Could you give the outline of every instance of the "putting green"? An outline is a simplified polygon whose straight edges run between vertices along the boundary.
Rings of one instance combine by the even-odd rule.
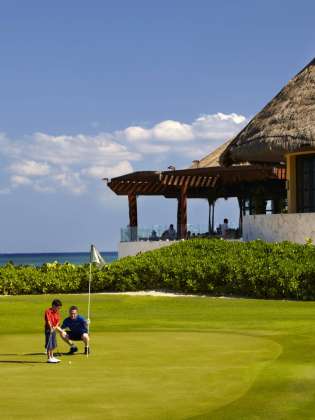
[[[42,334],[10,334],[2,337],[0,361],[1,377],[1,392],[0,409],[1,417],[5,419],[41,419],[45,418],[92,419],[181,419],[201,415],[227,405],[238,399],[247,392],[263,368],[278,357],[282,347],[271,339],[240,334],[203,331],[198,332],[188,331],[147,331],[107,332],[98,332],[93,335],[92,348],[93,352],[89,358],[81,354],[73,356],[62,356],[62,362],[57,365],[47,365],[42,350]],[[64,351],[68,348],[59,339],[60,351]]]
[[[294,420],[315,419],[315,302],[271,301],[248,299],[182,298],[110,295],[92,295],[92,354],[88,360],[84,355],[63,356],[61,365],[47,365],[43,352],[43,312],[53,299],[58,297],[63,301],[62,317],[66,316],[68,307],[76,303],[84,316],[87,305],[87,295],[42,296],[0,296],[0,326],[1,336],[0,359],[0,420],[31,419],[135,419],[238,420],[277,419]],[[60,351],[68,350],[66,345],[59,340]]]

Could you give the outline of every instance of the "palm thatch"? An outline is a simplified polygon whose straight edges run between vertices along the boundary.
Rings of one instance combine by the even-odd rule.
[[[231,138],[230,140],[224,143],[217,148],[209,154],[199,160],[194,160],[192,165],[188,168],[192,169],[199,168],[213,167],[217,167],[221,166],[219,160],[220,162],[220,157],[221,155],[231,142]]]
[[[229,140],[218,147],[213,151],[209,154],[199,160],[194,160],[193,163],[189,168],[190,169],[203,168],[211,168],[222,167],[221,158],[221,157],[224,152],[228,147],[233,140],[234,139]],[[247,162],[242,162],[241,164],[236,165],[239,166],[249,165],[249,163]]]
[[[315,59],[314,59],[292,79],[288,83],[247,125],[231,142],[221,156],[220,161],[222,165],[230,165],[234,163],[247,161],[253,163],[265,162],[268,163],[280,163],[285,161],[285,154],[292,152],[315,150]]]

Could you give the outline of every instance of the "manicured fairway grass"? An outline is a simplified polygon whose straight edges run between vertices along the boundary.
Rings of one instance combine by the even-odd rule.
[[[230,419],[300,419],[315,418],[315,303],[309,302],[268,301],[237,299],[137,297],[117,295],[95,295],[92,299],[92,354],[88,359],[85,355],[63,356],[60,365],[47,365],[43,352],[42,315],[53,296],[38,296],[0,297],[0,318],[1,338],[0,361],[0,419]],[[86,308],[86,295],[63,295],[58,297],[64,302],[63,315],[70,304],[78,304],[83,315]],[[67,346],[59,340],[59,351],[66,352]]]

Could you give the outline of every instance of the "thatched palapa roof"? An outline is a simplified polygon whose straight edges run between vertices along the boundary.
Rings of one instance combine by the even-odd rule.
[[[224,143],[217,148],[209,154],[202,158],[203,159],[193,161],[193,165],[190,166],[190,169],[200,168],[213,167],[217,167],[221,166],[220,163],[220,156],[231,142],[231,138],[230,140]]]
[[[288,83],[247,125],[231,142],[221,156],[220,159],[221,164],[227,165],[247,161],[253,163],[265,162],[268,163],[279,163],[285,161],[285,155],[290,152],[315,150],[315,59],[314,59],[292,79]]]
[[[193,165],[191,165],[189,169],[202,168],[219,168],[224,166],[221,161],[221,157],[224,152],[229,146],[233,140],[233,138],[232,138],[218,147],[213,151],[209,154],[202,158],[203,159],[193,161]],[[243,162],[237,165],[233,165],[236,167],[245,166],[251,165],[247,162]]]

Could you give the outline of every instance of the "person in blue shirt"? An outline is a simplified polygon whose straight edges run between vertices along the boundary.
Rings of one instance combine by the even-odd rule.
[[[65,318],[61,326],[61,335],[62,339],[70,345],[69,354],[73,354],[77,352],[79,348],[72,342],[81,340],[84,342],[85,346],[84,354],[89,354],[90,352],[89,343],[88,324],[85,318],[78,314],[78,306],[71,306],[69,310],[69,317]]]

